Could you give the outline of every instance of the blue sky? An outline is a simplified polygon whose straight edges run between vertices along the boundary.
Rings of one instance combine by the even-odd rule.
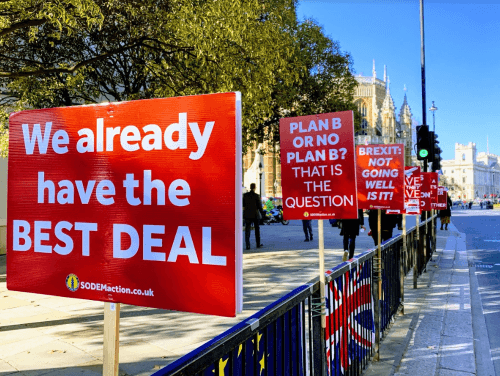
[[[426,109],[430,108],[433,100],[438,109],[435,113],[435,124],[443,154],[443,159],[453,159],[455,143],[476,143],[477,152],[486,152],[489,135],[489,152],[500,156],[500,1],[482,1],[472,4],[465,1],[424,1],[424,15],[426,82]],[[329,0],[318,1],[300,0],[297,10],[300,19],[311,18],[323,27],[326,35],[339,42],[342,50],[352,55],[355,73],[371,76],[373,59],[376,63],[377,77],[383,78],[385,64],[390,80],[390,90],[399,114],[404,95],[403,86],[407,87],[407,98],[413,114],[418,122],[422,122],[422,109],[419,0],[353,0],[349,1]],[[432,127],[432,113],[427,110],[427,123]]]

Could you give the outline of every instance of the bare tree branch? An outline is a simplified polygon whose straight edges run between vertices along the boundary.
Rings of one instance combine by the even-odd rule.
[[[20,22],[14,24],[9,27],[4,29],[0,31],[0,37],[4,36],[13,32],[20,29],[28,27],[37,26],[41,25],[47,22],[47,20],[45,19],[30,19],[32,20],[27,20]]]
[[[68,68],[56,68],[40,69],[28,71],[10,72],[0,72],[0,77],[14,78],[44,75],[58,73],[72,73],[83,67],[99,61],[104,60],[114,55],[142,45],[145,38],[140,38],[137,42],[115,49],[99,55],[90,59],[85,60],[80,62],[73,66]]]

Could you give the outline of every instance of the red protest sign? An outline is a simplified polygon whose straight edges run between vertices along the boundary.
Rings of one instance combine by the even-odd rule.
[[[421,175],[420,167],[414,166],[405,166],[405,207],[404,214],[420,214],[420,197]]]
[[[356,150],[357,176],[358,182],[358,204],[361,209],[379,209],[404,210],[404,145],[400,144],[387,145],[357,145]]]
[[[25,111],[11,115],[9,126],[8,235],[7,287],[12,290],[226,316],[234,316],[241,307],[241,227],[241,102],[239,92],[207,95]]]
[[[446,187],[438,186],[437,189],[437,202],[435,203],[431,203],[431,205],[432,209],[441,210],[445,210],[447,206],[447,189]]]
[[[335,218],[352,219],[357,218],[356,183],[356,176],[354,158],[354,138],[353,115],[352,111],[341,112],[280,119],[280,137],[283,203],[283,214],[286,219],[316,219]]]
[[[432,203],[437,201],[438,176],[437,172],[421,172],[422,180],[421,178],[422,184],[421,189],[420,209],[423,211],[430,211]]]

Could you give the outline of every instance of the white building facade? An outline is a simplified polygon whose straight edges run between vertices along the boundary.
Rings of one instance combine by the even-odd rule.
[[[467,145],[455,143],[455,158],[452,160],[443,160],[441,164],[443,174],[440,178],[440,184],[449,188],[449,193],[452,200],[470,200],[500,197],[500,157],[496,155],[485,152],[476,153],[476,144],[471,142]]]

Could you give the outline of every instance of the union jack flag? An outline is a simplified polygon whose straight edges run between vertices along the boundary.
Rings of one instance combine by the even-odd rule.
[[[337,278],[330,281],[326,286],[326,331],[325,335],[326,341],[326,352],[329,375],[344,375],[353,361],[361,362],[370,354],[374,342],[375,332],[373,314],[373,307],[371,291],[371,260],[355,266],[349,271]],[[331,274],[332,270],[326,273]]]

